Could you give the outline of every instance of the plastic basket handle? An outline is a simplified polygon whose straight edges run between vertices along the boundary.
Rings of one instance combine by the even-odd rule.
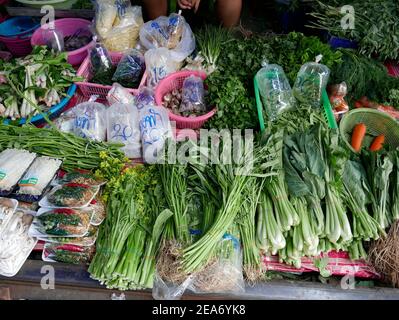
[[[324,111],[326,118],[327,121],[330,129],[337,129],[338,127],[336,120],[334,116],[327,92],[326,93],[326,89],[323,89],[322,94],[322,99]]]
[[[254,77],[254,87],[256,103],[257,108],[258,116],[260,127],[261,132],[264,132],[265,130],[265,125],[263,115],[263,108],[262,103],[260,97],[259,91],[259,87],[257,82],[256,75]]]

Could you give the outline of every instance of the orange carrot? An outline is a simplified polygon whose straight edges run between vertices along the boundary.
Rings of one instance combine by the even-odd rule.
[[[363,140],[365,136],[366,132],[366,128],[365,124],[361,123],[358,123],[354,128],[352,134],[351,144],[353,148],[356,152],[359,152],[361,148]]]
[[[377,136],[373,141],[370,147],[370,151],[378,151],[382,148],[385,141],[385,136],[381,134],[382,135]]]

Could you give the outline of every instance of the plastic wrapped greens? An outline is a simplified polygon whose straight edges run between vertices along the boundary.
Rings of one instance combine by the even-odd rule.
[[[293,108],[294,102],[293,94],[287,78],[282,68],[275,64],[264,64],[263,68],[260,69],[256,75],[260,94],[262,99],[263,107],[270,121],[276,120],[280,114]]]
[[[90,60],[91,63],[90,66],[91,81],[96,83],[103,84],[108,84],[112,77],[115,71],[115,67],[113,66],[112,61],[107,49],[100,43],[96,42],[95,46],[89,50]]]
[[[43,261],[50,262],[57,262],[73,264],[88,264],[91,260],[94,255],[95,251],[95,246],[81,246],[70,244],[46,243],[43,250],[42,257]]]
[[[301,102],[310,105],[314,108],[320,108],[321,104],[322,93],[326,88],[329,79],[330,71],[328,67],[324,65],[319,63],[321,56],[316,57],[316,62],[312,62],[306,63],[302,66],[297,76],[293,89],[294,96]]]
[[[33,236],[41,238],[56,237],[77,237],[84,236],[89,230],[91,218],[94,210],[90,208],[79,210],[66,208],[54,209],[45,209],[41,208],[36,216],[29,232]]]
[[[112,78],[112,81],[117,82],[123,86],[129,88],[136,88],[138,87],[144,72],[145,68],[145,64],[144,57],[138,50],[133,49],[124,55],[118,64],[115,72]]]

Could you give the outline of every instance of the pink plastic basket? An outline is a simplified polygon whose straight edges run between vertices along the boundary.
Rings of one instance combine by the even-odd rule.
[[[107,94],[111,90],[112,86],[97,84],[89,82],[92,76],[91,73],[91,65],[90,58],[88,55],[81,65],[77,72],[77,75],[84,78],[86,80],[83,82],[76,82],[76,83],[80,90],[83,96],[88,97],[94,95],[98,95],[100,100],[106,100]],[[114,65],[118,64],[124,54],[117,52],[110,52],[111,59],[113,64]],[[145,71],[139,87],[145,85],[146,79],[146,73]],[[138,89],[128,89],[129,92],[134,95],[138,95]]]
[[[56,29],[61,31],[64,36],[70,36],[80,29],[88,30],[91,23],[90,21],[84,19],[72,18],[66,18],[53,21]],[[80,65],[85,58],[86,58],[88,53],[88,49],[94,45],[94,40],[85,46],[76,50],[68,52],[68,61],[71,65],[76,66]],[[48,23],[35,31],[32,36],[31,41],[32,46],[39,45],[46,45],[45,40],[43,36],[46,28],[48,28]]]
[[[162,106],[163,98],[166,94],[176,89],[182,88],[184,80],[188,77],[192,75],[200,77],[204,80],[206,79],[206,73],[198,71],[192,71],[188,70],[186,71],[181,71],[173,73],[161,80],[155,90],[155,100],[157,105]],[[176,127],[180,129],[188,128],[191,129],[197,129],[202,127],[215,113],[216,109],[214,108],[213,110],[203,115],[196,117],[187,117],[179,116],[174,114],[168,110],[170,120],[176,122]]]
[[[31,37],[32,36],[26,35],[21,35],[23,36],[11,37],[0,37],[0,41],[4,43],[6,47],[9,51],[14,57],[23,57],[31,53],[32,49],[31,42],[30,43]]]

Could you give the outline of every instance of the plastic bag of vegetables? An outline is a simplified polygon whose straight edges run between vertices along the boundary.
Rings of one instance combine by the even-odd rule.
[[[293,89],[294,96],[301,102],[310,105],[314,108],[320,108],[321,104],[322,93],[326,88],[329,79],[330,71],[328,67],[324,65],[319,63],[323,57],[320,55],[316,57],[316,62],[308,62],[303,65],[298,73]]]
[[[139,50],[132,49],[124,55],[118,64],[115,72],[112,78],[112,81],[117,82],[123,86],[129,88],[136,88],[138,87],[144,72],[145,68],[145,62],[144,57]]]
[[[90,81],[101,84],[107,85],[112,76],[115,71],[115,69],[112,62],[111,57],[108,51],[101,43],[96,41],[95,46],[89,49],[90,61],[90,71],[91,77]],[[97,40],[96,36],[94,39]]]
[[[80,237],[85,235],[88,231],[93,213],[93,209],[91,208],[76,210],[78,209],[59,208],[61,209],[50,209],[40,208],[29,231],[29,235],[41,238],[58,237]]]
[[[277,119],[280,114],[293,108],[295,103],[290,84],[283,70],[279,65],[263,63],[261,68],[256,75],[256,79],[259,87],[259,91],[262,99],[263,107],[264,108],[269,120],[273,121]]]
[[[85,264],[89,263],[94,255],[95,250],[94,246],[85,247],[71,244],[46,243],[43,250],[42,257],[43,261],[50,262],[59,262],[73,264]]]

